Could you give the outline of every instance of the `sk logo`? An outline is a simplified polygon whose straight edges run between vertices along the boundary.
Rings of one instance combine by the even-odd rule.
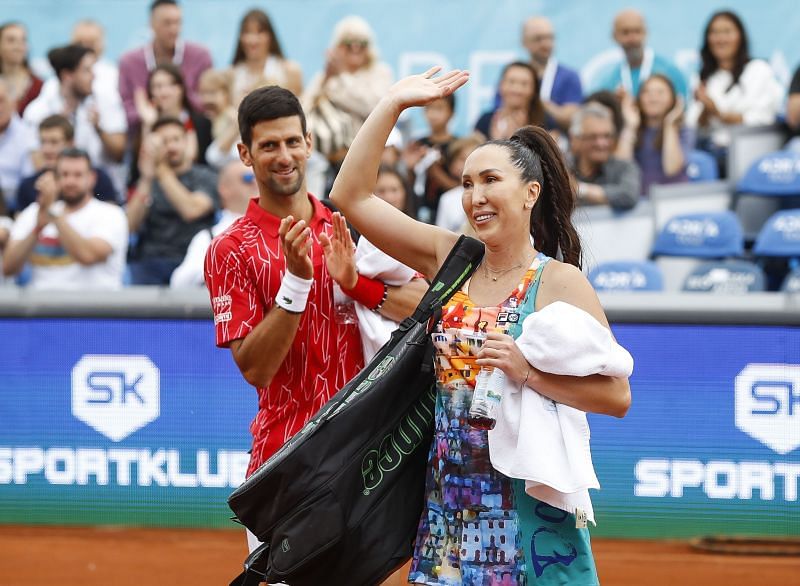
[[[72,369],[72,412],[74,416],[113,441],[118,442],[157,418],[160,413],[160,371],[147,356],[135,355],[84,355]]]

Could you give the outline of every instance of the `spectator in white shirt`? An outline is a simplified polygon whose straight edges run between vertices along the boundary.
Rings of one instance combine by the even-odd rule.
[[[228,163],[220,172],[218,184],[218,192],[222,209],[216,224],[195,234],[188,247],[186,255],[182,263],[175,269],[170,278],[170,288],[188,288],[204,286],[204,262],[206,251],[212,240],[246,212],[250,200],[257,193],[252,170],[244,165],[239,159]]]
[[[121,162],[125,151],[127,126],[120,96],[114,91],[106,91],[93,86],[96,57],[92,50],[75,44],[53,49],[47,55],[58,79],[58,83],[45,88],[36,100],[29,105],[24,114],[24,119],[36,128],[44,118],[53,114],[61,114],[71,121],[75,129],[75,146],[87,151],[94,165],[102,168],[116,178],[120,178],[117,163]]]
[[[700,73],[700,83],[694,93],[695,100],[688,111],[688,123],[698,127],[698,146],[715,154],[721,158],[730,142],[730,127],[737,125],[764,125],[774,123],[782,103],[783,90],[769,64],[763,60],[751,58],[747,34],[741,21],[735,13],[728,11],[720,11],[711,16],[704,33],[704,42],[701,52],[702,67]]]
[[[7,276],[19,274],[26,262],[32,267],[29,287],[40,289],[119,289],[122,285],[128,241],[128,228],[125,214],[119,206],[97,200],[90,191],[95,180],[88,154],[78,149],[67,149],[58,157],[55,172],[47,171],[38,184],[39,190],[38,200],[21,212],[12,228],[10,238],[3,259],[3,273]]]
[[[0,76],[0,191],[4,199],[4,207],[8,209],[14,209],[17,186],[23,178],[33,172],[31,153],[36,149],[36,137],[32,129],[22,121],[16,111],[17,107],[8,82]]]

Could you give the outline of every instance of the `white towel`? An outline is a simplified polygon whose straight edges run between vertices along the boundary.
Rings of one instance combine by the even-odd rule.
[[[548,399],[529,387],[520,390],[514,384],[506,383],[495,428],[488,433],[490,457],[493,467],[507,476],[526,480],[526,493],[550,505],[574,514],[578,508],[586,512],[588,520],[595,524],[594,516],[588,489],[600,487],[593,467],[589,445],[590,431],[584,412]],[[526,317],[516,343],[530,364],[542,371],[562,375],[587,376],[593,374],[613,376],[631,376],[634,361],[629,353],[614,340],[611,332],[585,311],[564,302],[555,302]]]
[[[400,286],[410,282],[415,275],[415,271],[380,250],[362,236],[356,246],[355,259],[358,272],[366,277],[378,279],[391,286]],[[398,323],[384,317],[359,303],[355,302],[355,306],[362,343],[365,363],[369,361],[375,354],[388,340],[392,332],[398,327]]]

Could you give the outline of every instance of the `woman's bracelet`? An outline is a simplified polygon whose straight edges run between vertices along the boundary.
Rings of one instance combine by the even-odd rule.
[[[532,368],[533,367],[529,366],[525,377],[520,386],[520,390],[521,390],[525,387],[530,375]]]

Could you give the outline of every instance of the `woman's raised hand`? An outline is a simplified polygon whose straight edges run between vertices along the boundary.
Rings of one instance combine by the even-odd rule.
[[[389,89],[388,96],[396,105],[402,109],[414,106],[422,106],[451,94],[466,83],[469,78],[469,72],[462,70],[453,70],[435,77],[441,70],[441,66],[435,66],[422,74],[414,75],[404,78],[397,82]]]

